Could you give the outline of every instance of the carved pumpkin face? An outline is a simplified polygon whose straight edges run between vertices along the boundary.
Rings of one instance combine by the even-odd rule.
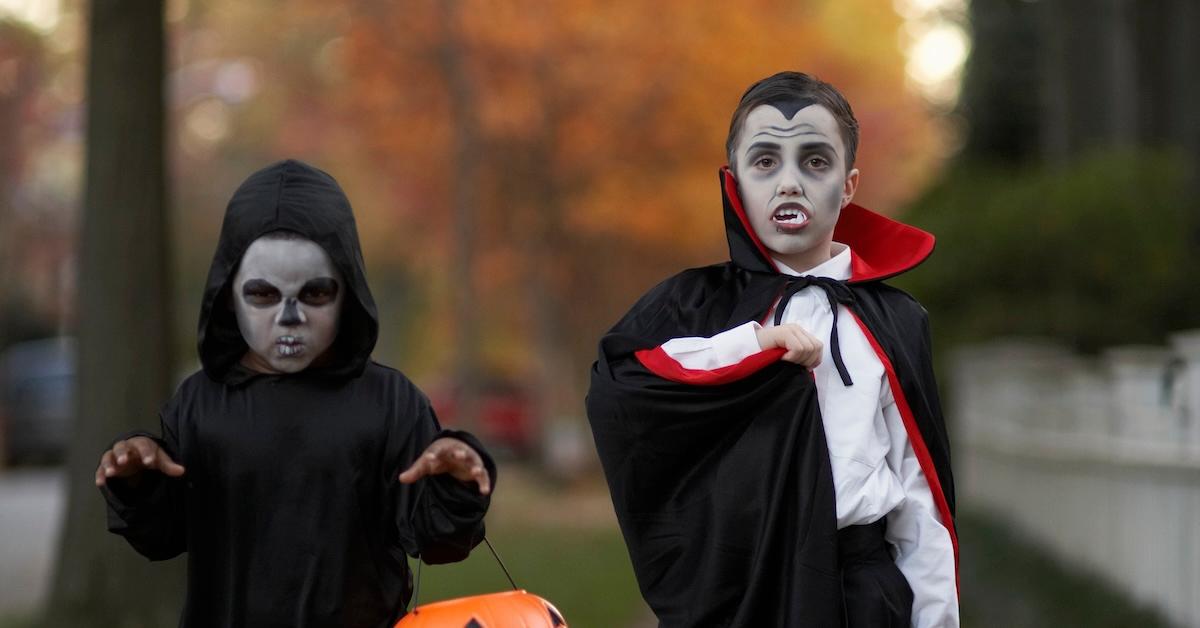
[[[567,624],[554,606],[545,599],[522,590],[473,596],[426,604],[416,608],[398,622],[394,628],[503,628],[511,626],[534,628],[566,628]]]

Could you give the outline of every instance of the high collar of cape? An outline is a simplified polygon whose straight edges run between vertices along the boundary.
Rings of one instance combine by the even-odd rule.
[[[834,240],[850,246],[852,258],[850,284],[881,280],[898,275],[920,264],[931,254],[935,243],[933,234],[888,218],[852,203],[842,209],[833,236]],[[723,198],[725,226],[731,261],[746,271],[777,274],[780,270],[752,228],[741,202],[736,180],[728,167],[722,167],[719,173]]]
[[[359,376],[365,368],[377,338],[378,318],[376,307],[366,281],[363,259],[351,206],[336,180],[326,172],[300,161],[286,160],[271,165],[249,176],[239,187],[228,204],[201,305],[198,340],[199,355],[205,372],[213,379],[232,385],[244,383],[257,375],[238,364],[248,348],[241,334],[230,302],[232,281],[246,249],[260,236],[279,229],[294,232],[321,245],[342,275],[347,293],[343,305],[338,334],[330,359],[320,367],[311,366],[295,376],[325,379],[340,379]]]

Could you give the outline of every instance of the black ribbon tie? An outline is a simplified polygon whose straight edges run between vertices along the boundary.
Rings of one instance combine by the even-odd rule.
[[[838,304],[851,306],[857,303],[853,292],[844,281],[825,277],[807,276],[789,278],[780,297],[774,316],[774,325],[779,326],[782,322],[783,314],[792,297],[805,288],[816,287],[822,290],[827,296],[832,313],[833,322],[830,338],[831,355],[843,384],[848,387],[854,385],[841,356],[838,329]]]

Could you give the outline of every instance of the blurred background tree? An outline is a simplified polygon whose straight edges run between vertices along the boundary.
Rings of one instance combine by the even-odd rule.
[[[44,619],[44,626],[85,625],[99,617],[114,625],[169,625],[177,620],[183,572],[180,562],[151,564],[127,549],[104,530],[105,508],[90,477],[97,465],[97,452],[120,433],[146,424],[172,390],[171,270],[167,224],[163,4],[156,0],[95,0],[88,14],[88,39],[86,169],[79,251],[79,308],[76,416],[68,453],[67,512],[52,592]]]
[[[0,281],[6,288],[0,300],[0,347],[21,341],[53,335],[59,329],[58,321],[30,306],[33,301],[54,299],[60,293],[51,276],[57,268],[56,260],[46,263],[48,258],[60,258],[68,254],[69,238],[62,225],[44,225],[45,218],[34,211],[19,207],[19,191],[25,184],[25,177],[44,136],[29,132],[29,128],[39,126],[37,104],[42,77],[48,72],[46,45],[37,31],[13,19],[0,17],[0,137],[6,138],[0,144]],[[38,232],[39,237],[26,237],[30,232]],[[58,246],[46,247],[48,239]],[[40,290],[42,295],[30,294]]]
[[[898,282],[918,294],[932,314],[942,347],[1006,334],[1052,337],[1089,351],[1116,344],[1162,342],[1168,333],[1200,323],[1200,292],[1193,287],[1200,268],[1200,93],[1193,75],[1200,59],[1194,28],[1200,23],[1200,4],[1168,0],[1083,2],[1073,1],[978,0],[970,4],[973,50],[967,63],[959,112],[968,122],[964,149],[936,183],[913,202],[905,217],[940,237],[935,261]]]

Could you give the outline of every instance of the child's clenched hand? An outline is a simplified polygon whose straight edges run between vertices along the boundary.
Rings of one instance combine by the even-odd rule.
[[[756,333],[760,347],[764,350],[775,348],[787,349],[781,359],[813,369],[822,361],[823,343],[818,339],[798,324],[791,323],[772,327],[759,328]]]

